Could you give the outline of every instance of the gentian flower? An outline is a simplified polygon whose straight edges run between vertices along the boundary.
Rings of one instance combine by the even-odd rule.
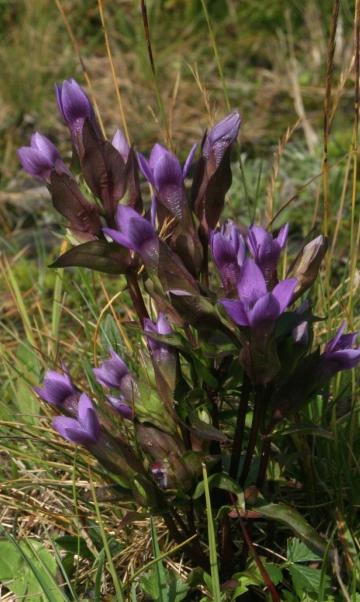
[[[218,269],[225,289],[230,290],[236,288],[244,261],[245,261],[246,249],[244,240],[238,229],[233,222],[229,221],[228,223],[224,224],[220,230],[213,233],[211,237],[211,249],[213,258]]]
[[[237,138],[241,121],[239,111],[234,111],[208,131],[204,138],[201,151],[201,156],[197,164],[193,180],[191,193],[193,209],[206,235],[217,226],[225,201],[225,196],[231,185],[232,177],[230,161],[231,149]]]
[[[125,136],[121,130],[117,129],[113,137],[112,142],[113,147],[118,151],[122,158],[125,164],[127,162],[130,150],[130,147]]]
[[[53,427],[60,435],[72,443],[90,446],[96,444],[100,436],[100,423],[93,405],[87,394],[82,394],[79,400],[78,409],[78,414],[76,419],[68,417],[62,416],[55,417],[53,420]]]
[[[272,328],[276,320],[285,310],[292,300],[293,292],[297,282],[295,278],[280,281],[271,292],[268,292],[264,276],[261,270],[255,262],[251,259],[247,259],[244,264],[242,272],[237,289],[240,300],[230,300],[224,299],[221,302],[227,312],[237,325],[249,327],[254,330],[260,330],[267,331]]]
[[[159,199],[172,214],[179,219],[183,218],[186,201],[184,187],[184,180],[187,176],[196,150],[196,145],[193,146],[187,158],[183,170],[179,161],[175,155],[159,144],[155,144],[147,161],[140,152],[138,155],[139,166],[145,177],[154,188]]]
[[[144,319],[144,330],[147,335],[148,344],[152,354],[155,359],[163,357],[169,355],[170,349],[168,345],[152,338],[151,335],[153,333],[157,335],[167,335],[172,333],[173,331],[165,315],[160,312],[157,321],[155,322],[147,318]]]
[[[67,410],[71,413],[76,413],[77,409],[77,404],[80,392],[73,383],[69,374],[65,371],[63,374],[50,370],[46,372],[44,379],[43,387],[34,387],[34,390],[40,398],[48,403],[57,407],[61,407]]]
[[[76,143],[81,135],[85,119],[88,118],[96,130],[98,129],[97,123],[92,105],[87,95],[78,83],[73,78],[55,86],[58,106],[65,122],[70,129]]]
[[[39,178],[49,183],[51,171],[56,168],[59,173],[64,172],[69,173],[61,158],[60,154],[54,144],[46,137],[37,132],[31,136],[31,142],[30,146],[25,146],[18,149],[18,156],[24,170],[31,175]]]
[[[281,228],[277,237],[273,238],[272,234],[268,232],[262,227],[254,226],[250,227],[248,232],[247,243],[250,251],[256,263],[261,269],[264,275],[266,282],[270,284],[276,270],[280,254],[286,244],[289,226],[286,224]]]
[[[129,404],[125,402],[124,396],[117,397],[113,396],[107,396],[107,399],[111,405],[118,413],[122,418],[129,419],[133,419],[134,415],[133,409]]]
[[[333,375],[339,371],[351,369],[357,366],[360,360],[360,347],[354,347],[357,336],[357,332],[344,334],[347,322],[343,321],[334,337],[329,341],[325,347],[324,353],[320,357],[322,371],[329,377]]]
[[[115,351],[110,350],[110,358],[104,361],[99,368],[94,368],[93,371],[96,379],[101,385],[120,390],[125,399],[129,400],[133,400],[134,394],[137,389],[136,384],[133,378],[130,374],[126,364]]]
[[[212,154],[215,158],[216,167],[218,167],[222,160],[225,153],[229,146],[235,142],[238,135],[241,122],[241,118],[238,111],[234,111],[210,129],[205,138],[202,150],[202,154],[207,160]]]
[[[145,263],[153,264],[157,262],[159,253],[159,239],[153,227],[149,221],[141,216],[133,208],[119,204],[116,214],[116,225],[118,229],[104,228],[102,231],[119,244],[139,253]]]

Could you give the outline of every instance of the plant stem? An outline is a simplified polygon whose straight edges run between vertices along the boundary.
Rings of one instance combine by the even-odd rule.
[[[268,465],[270,457],[271,445],[271,439],[272,438],[268,437],[264,440],[261,453],[259,470],[256,485],[260,490],[264,483],[266,475]]]
[[[130,271],[127,275],[127,284],[130,296],[141,325],[143,324],[144,317],[148,319],[149,315],[144,302],[136,274]]]
[[[256,445],[258,433],[261,423],[263,415],[264,405],[264,400],[263,389],[258,387],[256,391],[255,398],[255,403],[252,424],[247,448],[244,463],[240,477],[239,481],[242,486],[245,484],[250,468],[253,455]]]
[[[234,440],[230,464],[229,475],[236,480],[238,474],[240,458],[242,449],[244,433],[246,415],[248,408],[248,401],[250,392],[251,384],[250,380],[246,373],[244,373],[242,389],[238,411],[236,427],[234,436]]]

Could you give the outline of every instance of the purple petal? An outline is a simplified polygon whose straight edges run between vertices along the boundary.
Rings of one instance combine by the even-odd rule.
[[[258,299],[258,300],[253,307],[249,312],[249,316],[250,326],[253,328],[265,327],[270,324],[271,325],[277,319],[281,312],[279,304],[277,300],[271,293],[267,293],[267,294]]]
[[[34,391],[38,394],[40,398],[49,403],[58,406],[62,405],[67,398],[77,392],[68,374],[61,374],[54,371],[49,371],[45,374],[43,387],[34,387]]]
[[[341,324],[337,332],[333,338],[328,342],[325,348],[325,353],[335,351],[341,338],[342,337],[347,325],[346,321],[344,319]]]
[[[50,171],[54,167],[51,163],[39,150],[29,147],[20,147],[17,152],[20,162],[24,170],[28,173],[33,176],[38,177],[44,180],[49,180]]]
[[[104,228],[103,231],[120,244],[138,252],[142,257],[145,262],[153,262],[157,259],[159,251],[159,241],[156,233],[151,223],[140,215],[132,208],[124,205],[119,205],[117,211],[116,220],[118,228],[123,231],[120,235],[112,229]]]
[[[281,249],[283,249],[285,246],[287,241],[289,229],[289,224],[285,224],[280,230],[276,239]]]
[[[53,419],[52,424],[53,428],[64,438],[72,443],[84,445],[86,446],[94,443],[93,439],[82,429],[77,420],[67,417],[62,416],[58,416]]]
[[[137,153],[137,157],[139,166],[146,180],[154,186],[154,182],[153,171],[150,166],[148,161],[147,160],[141,153]]]
[[[35,132],[31,138],[31,146],[37,149],[41,152],[44,157],[47,157],[52,164],[55,164],[56,160],[61,159],[60,155],[56,147],[49,139],[38,132]]]
[[[322,356],[323,358],[323,364],[326,371],[332,375],[339,371],[351,369],[357,366],[360,360],[360,349],[346,349],[342,350],[336,351],[330,353],[326,353]]]
[[[58,107],[63,117],[62,95],[62,85],[60,84],[55,84],[55,91]]]
[[[112,140],[112,144],[116,149],[119,153],[125,162],[127,161],[130,149],[128,142],[122,131],[123,130],[117,129],[114,136]]]
[[[173,331],[171,326],[169,323],[167,318],[164,313],[160,312],[158,317],[157,324],[156,323],[158,333],[162,335],[167,335],[172,333]]]
[[[347,349],[353,347],[356,341],[358,334],[358,332],[354,332],[352,333],[348,333],[344,335],[341,336],[336,346],[336,350]]]
[[[241,301],[224,299],[220,301],[226,311],[235,323],[241,326],[249,326],[249,321],[247,313],[242,302]]]
[[[158,143],[156,143],[153,147],[150,154],[149,161],[149,165],[152,170],[153,170],[160,159],[167,154],[169,154],[169,151],[164,147]]]
[[[332,358],[337,362],[343,366],[341,369],[351,369],[355,367],[360,360],[360,349],[345,349],[336,351],[332,354]]]
[[[90,118],[91,114],[91,104],[87,96],[79,84],[74,79],[64,80],[61,90],[61,107],[65,121],[70,125],[76,124],[78,120],[85,119],[86,117]]]
[[[240,280],[238,284],[238,294],[243,303],[250,306],[256,302],[258,298],[266,294],[267,290],[264,277],[260,269],[252,259],[247,259],[244,263]]]
[[[122,417],[126,419],[133,419],[134,415],[133,409],[124,401],[124,398],[119,398],[111,396],[106,397],[109,401],[111,405]]]
[[[100,433],[100,424],[93,404],[90,399],[86,394],[82,394],[79,400],[78,409],[79,422],[82,429],[86,432],[90,439],[92,439],[94,443],[98,440]]]
[[[117,230],[109,228],[103,228],[102,230],[104,234],[108,235],[110,238],[120,245],[130,249],[130,250],[134,250],[133,243],[124,235]]]
[[[197,146],[196,142],[192,147],[187,157],[183,167],[183,171],[182,173],[183,179],[187,178],[189,172],[196,152]]]
[[[248,231],[248,236],[247,241],[249,249],[255,259],[258,255],[261,248],[273,241],[271,234],[261,227],[257,226],[251,226]]]
[[[240,115],[238,111],[234,111],[214,126],[208,133],[203,146],[202,153],[208,159],[211,153],[213,153],[216,159],[217,166],[219,165],[227,149],[236,139],[239,131],[241,120]]]
[[[116,218],[116,224],[118,228],[126,234],[128,234],[129,230],[130,220],[133,219],[141,219],[145,221],[142,217],[136,210],[129,206],[119,204],[117,209]]]
[[[105,386],[117,388],[121,388],[121,384],[123,379],[128,373],[128,368],[125,362],[112,350],[110,352],[110,358],[106,360],[101,364],[99,368],[94,368],[93,371],[97,381],[101,384]]]
[[[167,152],[158,160],[153,169],[154,181],[157,190],[161,191],[164,187],[173,186],[183,186],[183,176],[180,164],[177,158],[172,154]]]
[[[277,299],[282,313],[290,303],[295,288],[297,284],[297,280],[295,278],[291,278],[282,281],[278,283],[275,287],[272,292],[273,296]]]
[[[220,232],[215,232],[212,237],[211,242],[211,248],[213,257],[215,262],[217,266],[220,271],[226,265],[230,263],[236,263],[237,261],[236,251],[235,251],[231,241],[227,238]]]

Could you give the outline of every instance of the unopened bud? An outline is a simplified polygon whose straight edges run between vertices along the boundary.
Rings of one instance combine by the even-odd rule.
[[[326,253],[328,245],[327,239],[322,235],[320,235],[305,246],[290,270],[290,275],[295,278],[298,282],[294,292],[294,296],[293,300],[297,298],[310,288],[318,275],[321,263]]]

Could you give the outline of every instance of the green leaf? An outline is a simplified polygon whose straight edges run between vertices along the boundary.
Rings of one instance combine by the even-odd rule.
[[[105,241],[97,240],[93,240],[73,247],[68,251],[56,259],[50,266],[51,268],[66,267],[83,267],[102,272],[112,274],[124,274],[129,268],[131,260],[129,251],[116,243],[109,243]]]
[[[219,576],[218,559],[216,545],[215,525],[214,524],[211,505],[211,501],[209,485],[206,467],[203,463],[203,476],[204,488],[206,503],[206,509],[208,533],[209,552],[211,576],[211,581],[212,587],[211,591],[215,601],[220,601],[221,599],[220,581]]]
[[[287,556],[288,560],[295,563],[304,562],[309,562],[322,560],[322,557],[313,551],[303,542],[296,538],[293,538],[288,541],[287,550]]]
[[[291,576],[295,591],[300,598],[304,592],[316,592],[320,589],[321,571],[316,569],[301,565],[292,564],[288,568],[289,572]]]
[[[155,571],[157,583],[158,595],[157,600],[160,602],[167,602],[167,577],[165,569],[162,560],[158,560],[155,565]],[[157,559],[161,554],[158,542],[156,528],[152,517],[150,521],[151,531],[151,536],[153,552],[154,558]]]
[[[290,434],[299,433],[308,434],[332,440],[334,439],[334,435],[329,431],[321,427],[316,426],[312,424],[299,423],[294,426],[280,430],[274,433],[273,437],[281,436],[285,436]]]
[[[271,563],[264,563],[264,566],[272,582],[275,586],[282,582],[282,567],[277,564]]]
[[[297,536],[306,543],[307,546],[322,557],[324,555],[326,547],[326,542],[319,536],[315,530],[294,508],[282,503],[277,504],[273,503],[268,504],[265,503],[257,505],[253,507],[263,516],[269,519],[278,521],[284,524],[294,531]]]
[[[57,567],[56,561],[51,554],[39,541],[35,540],[22,541],[18,543],[9,539],[0,539],[0,581],[19,599],[30,599],[38,602],[42,602],[48,600],[52,602],[63,602],[67,599],[61,592],[56,583],[55,578]]]
[[[79,555],[83,558],[93,560],[94,557],[92,553],[89,549],[84,539],[74,536],[67,535],[59,537],[55,540],[55,543],[68,552]]]
[[[241,494],[242,490],[239,484],[225,473],[217,473],[210,476],[207,481],[210,489],[215,487],[236,494]],[[197,499],[202,496],[205,492],[205,486],[204,481],[198,482],[198,484],[193,495],[193,499]]]

